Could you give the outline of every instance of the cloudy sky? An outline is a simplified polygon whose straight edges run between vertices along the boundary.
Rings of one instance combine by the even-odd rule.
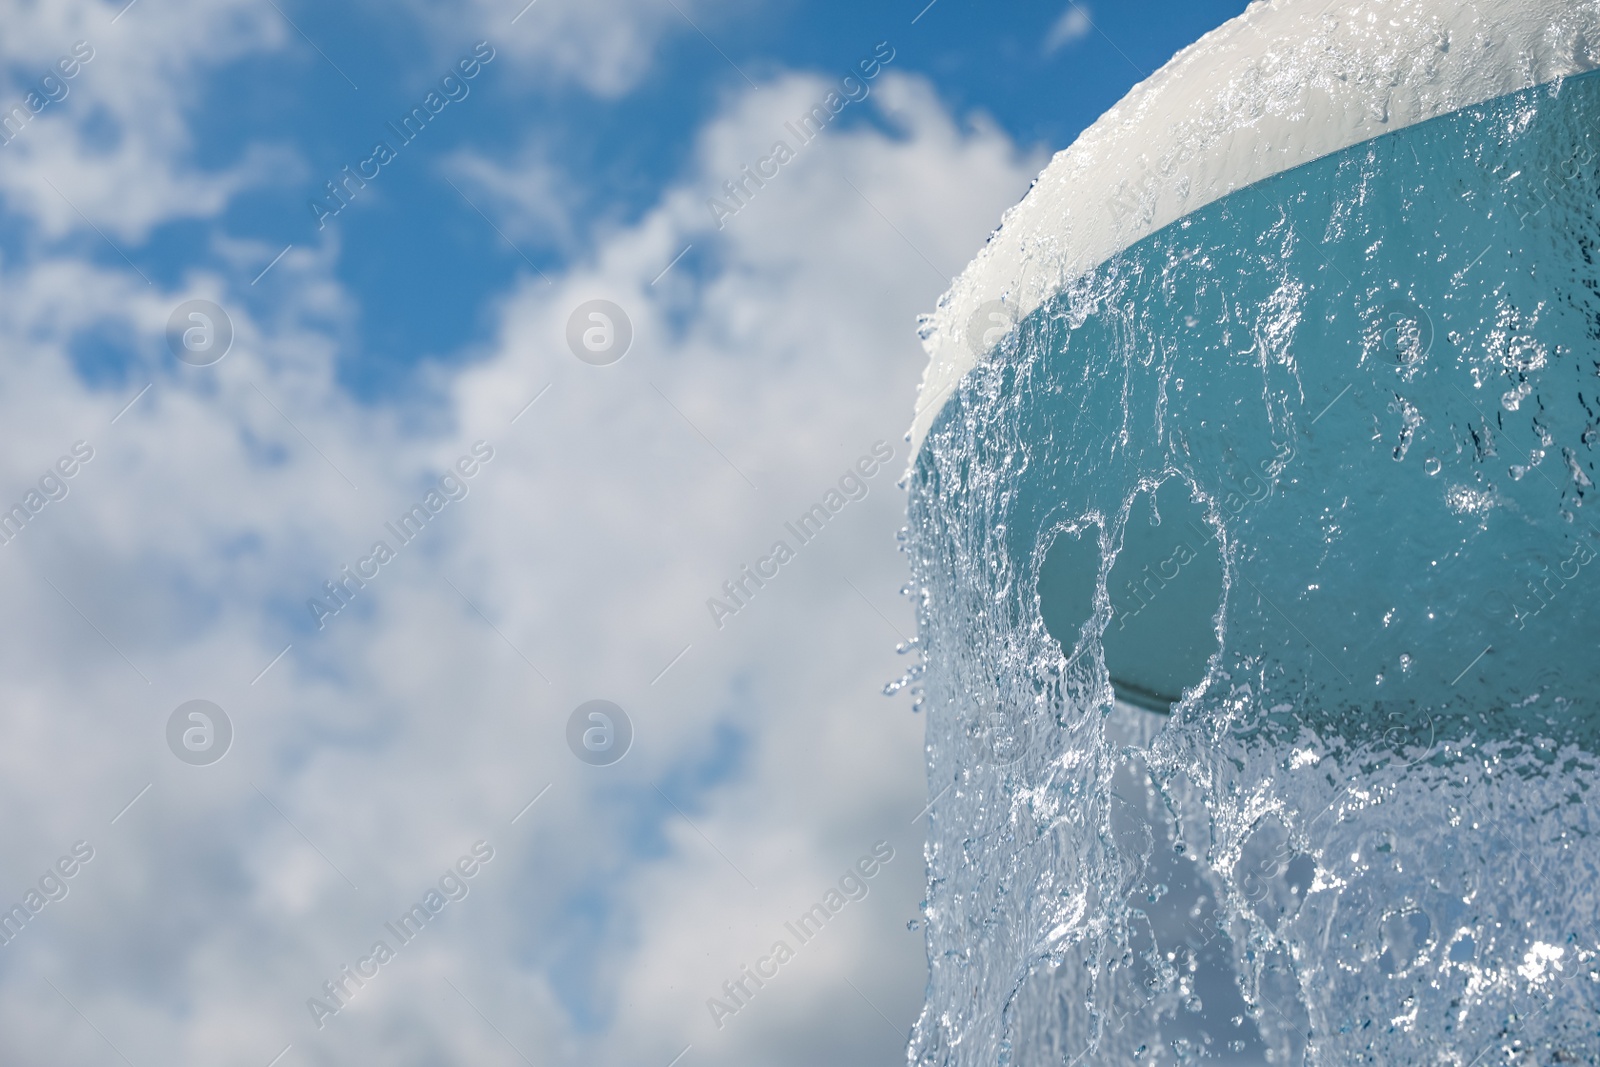
[[[75,1065],[589,1064],[898,1063],[927,978],[921,938],[923,731],[908,694],[881,694],[914,660],[896,651],[914,629],[895,534],[903,522],[905,439],[923,361],[915,326],[1050,157],[1134,83],[1243,4],[1141,0],[1102,6],[589,0],[307,3],[296,0],[0,2],[0,510],[0,666],[0,909],[0,1062]],[[804,944],[788,926],[831,893],[840,906]],[[804,541],[789,528],[820,504],[830,518]],[[622,709],[606,721],[573,716],[593,699]]]

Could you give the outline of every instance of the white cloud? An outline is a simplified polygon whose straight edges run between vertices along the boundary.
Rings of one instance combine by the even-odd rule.
[[[0,57],[23,77],[6,85],[0,106],[17,105],[80,40],[92,56],[64,85],[67,94],[32,118],[0,152],[0,194],[11,211],[25,215],[50,239],[84,227],[79,213],[118,241],[139,242],[156,226],[173,219],[214,217],[239,190],[294,171],[295,161],[281,148],[261,144],[235,163],[216,170],[195,167],[197,143],[189,122],[204,102],[195,94],[212,72],[249,54],[275,51],[285,44],[290,29],[272,9],[238,0],[177,0],[159,5],[137,4],[116,18],[118,8],[82,0],[63,0],[40,9],[28,4],[27,14],[4,15],[7,30]]]
[[[664,39],[676,36],[703,38],[708,63],[726,63],[714,42],[722,29],[721,13],[743,10],[719,0],[595,0],[577,4],[541,0],[507,3],[502,0],[458,0],[443,4],[430,0],[414,0],[408,5],[414,16],[436,28],[442,58],[451,59],[467,25],[515,58],[512,75],[545,86],[575,85],[602,98],[615,98],[633,89],[650,71],[654,54]],[[383,4],[376,8],[390,14],[393,5]]]
[[[1052,25],[1045,38],[1042,52],[1047,56],[1054,54],[1066,46],[1088,36],[1093,31],[1093,24],[1087,6],[1076,2],[1071,2],[1068,7]]]
[[[575,253],[578,234],[573,220],[582,203],[566,175],[537,149],[528,145],[514,158],[501,163],[475,151],[461,151],[443,165],[446,174],[472,196],[473,201],[501,222],[509,238],[539,246],[558,248],[567,254]]]
[[[286,259],[283,303],[256,319],[235,296],[247,281],[197,275],[173,293],[54,251],[4,263],[0,371],[0,498],[14,498],[74,439],[92,441],[96,457],[0,556],[0,664],[10,684],[0,723],[0,805],[20,815],[0,825],[0,902],[18,897],[40,868],[80,837],[99,850],[63,900],[0,951],[0,1061],[92,1063],[107,1053],[78,1010],[132,1061],[262,1065],[292,1042],[291,1063],[522,1063],[506,1038],[542,1063],[666,1061],[693,1042],[695,1064],[846,1062],[849,1048],[897,1050],[892,1031],[844,978],[903,1026],[921,1001],[921,937],[903,928],[921,894],[922,721],[877,691],[905,666],[892,647],[912,626],[892,535],[903,519],[903,433],[923,361],[912,327],[1040,166],[986,121],[955,122],[925,82],[888,72],[868,100],[892,126],[829,129],[719,232],[704,201],[828,87],[799,74],[732,101],[701,135],[693,167],[639,222],[601,234],[591,256],[547,284],[536,278],[497,297],[498,333],[465,369],[435,371],[440,408],[426,433],[342,393],[332,367],[359,298],[331,280],[337,244]],[[234,179],[196,173],[173,71],[130,58],[95,70],[159,120],[127,155],[77,180],[87,213],[129,235],[182,213],[215,214]],[[454,502],[321,633],[290,631],[312,596],[478,437],[497,454]],[[880,837],[898,858],[748,1010],[717,1032],[703,1003]],[[319,1032],[304,1003],[481,836],[499,851],[461,900]],[[714,629],[704,602],[882,437],[897,459],[723,629]],[[232,309],[239,340],[215,368],[182,367],[166,356],[160,334],[173,304],[201,293]],[[566,714],[596,695],[622,703],[638,727],[634,751],[614,768],[585,768],[563,746]],[[220,703],[238,728],[234,750],[214,767],[186,767],[165,751],[161,728],[176,704],[199,695]],[[595,295],[623,304],[636,328],[632,352],[611,368],[582,364],[564,349],[567,314]],[[139,355],[126,386],[90,388],[72,372],[68,345],[85,329],[111,329]],[[550,204],[507,192],[501,206],[525,233],[549,224]],[[115,207],[109,177],[142,160],[153,190]],[[74,129],[62,128],[51,158],[76,174]],[[14,186],[12,210],[51,211]],[[291,639],[295,648],[257,683],[251,681]],[[547,784],[551,791],[513,826],[510,818]],[[112,425],[111,419],[147,380],[151,390]],[[113,826],[109,819],[147,784],[152,788]],[[688,244],[695,248],[656,284],[650,282]]]

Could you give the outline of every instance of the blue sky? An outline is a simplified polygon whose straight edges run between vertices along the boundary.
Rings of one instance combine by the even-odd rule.
[[[926,76],[954,114],[984,113],[1018,143],[1057,152],[1135,83],[1188,43],[1242,9],[1242,3],[1134,3],[1083,9],[1089,28],[1069,22],[1051,48],[1052,31],[1073,13],[1061,4],[1026,3],[999,14],[976,5],[941,0],[933,5],[777,4],[707,11],[690,22],[674,12],[625,90],[598,95],[584,87],[540,80],[538,74],[489,65],[471,93],[389,168],[360,205],[338,218],[339,277],[362,302],[358,329],[340,358],[344,384],[367,398],[405,389],[404,369],[424,359],[456,360],[486,333],[485,299],[532,266],[560,270],[605,228],[635,221],[655,203],[663,186],[684,171],[699,129],[732,97],[789,69],[843,75],[880,40],[895,48],[894,70]],[[194,130],[193,165],[227,168],[255,144],[287,145],[305,169],[268,175],[204,226],[188,220],[159,227],[142,246],[123,247],[149,275],[169,284],[199,263],[226,267],[208,246],[216,228],[278,248],[313,244],[329,236],[315,228],[305,202],[345,165],[356,162],[450,65],[443,54],[467,53],[478,38],[467,32],[450,42],[428,28],[368,9],[289,4],[283,9],[310,42],[293,34],[283,49],[208,71],[186,104]],[[527,154],[550,166],[562,182],[565,237],[547,227],[520,235],[515,250],[440,178],[441,163],[464,150],[508,164]],[[540,30],[528,16],[491,22],[487,35],[501,45]],[[271,301],[271,286],[250,296]],[[844,121],[872,121],[858,112]]]
[[[921,722],[907,693],[885,700],[915,626],[894,534],[904,524],[904,441],[924,360],[915,327],[1048,159],[1142,76],[1240,8],[1238,4],[1015,5],[737,5],[716,0],[541,0],[529,9],[489,0],[336,6],[232,0],[61,1],[0,3],[0,102],[15,102],[78,39],[96,54],[0,156],[0,501],[17,502],[79,440],[95,455],[0,553],[0,669],[9,685],[0,738],[0,901],[20,899],[43,868],[80,838],[98,850],[65,897],[0,952],[0,1061],[99,1065],[115,1050],[135,1063],[417,1064],[550,1062],[858,1064],[898,1061],[927,979],[918,917],[925,785]],[[498,850],[467,897],[323,1028],[305,1003],[476,839]],[[705,1003],[880,840],[897,858],[749,1007],[718,1028]],[[871,90],[719,230],[705,201],[884,40],[896,53]],[[496,58],[320,232],[307,202],[485,38]],[[323,627],[307,607],[480,441],[495,457]],[[878,448],[894,457],[731,618],[707,605]],[[625,759],[608,767],[581,763],[564,738],[574,708],[599,697],[627,708],[637,734]],[[165,333],[175,308],[197,298],[222,306],[236,335],[224,358],[204,368],[176,360]],[[196,767],[168,750],[167,719],[190,699],[215,701],[235,726],[225,759]],[[565,340],[573,314],[594,298],[623,307],[635,341],[614,365],[580,362]]]

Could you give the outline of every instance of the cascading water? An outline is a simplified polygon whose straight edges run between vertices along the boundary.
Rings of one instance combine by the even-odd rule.
[[[909,1050],[913,1064],[1235,1063],[1556,1064],[1600,1062],[1600,610],[1600,512],[1592,517],[1600,430],[1600,78],[1589,42],[1600,48],[1600,8],[1506,1],[1446,9],[1428,2],[1326,4],[1263,4],[1189,50],[1057,159],[924,328],[934,359],[915,430],[908,547],[918,593],[930,787],[927,1004]],[[1179,96],[1197,119],[1150,124]]]

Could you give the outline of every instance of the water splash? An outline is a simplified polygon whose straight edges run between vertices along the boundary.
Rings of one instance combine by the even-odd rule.
[[[1319,1063],[1600,1063],[1600,824],[1591,801],[1600,785],[1600,628],[1595,627],[1600,530],[1587,519],[1600,399],[1600,151],[1600,79],[1587,75],[1480,104],[1355,146],[1242,189],[1189,214],[1059,288],[951,391],[914,462],[908,540],[919,614],[932,812],[927,846],[929,995],[909,1052],[913,1064]],[[1210,602],[1175,592],[1185,566],[1147,529],[1169,499],[1201,516],[1221,564]],[[1116,652],[1111,635],[1130,615],[1164,621],[1131,654]],[[1178,654],[1191,647],[1197,611],[1207,640],[1200,660]]]

